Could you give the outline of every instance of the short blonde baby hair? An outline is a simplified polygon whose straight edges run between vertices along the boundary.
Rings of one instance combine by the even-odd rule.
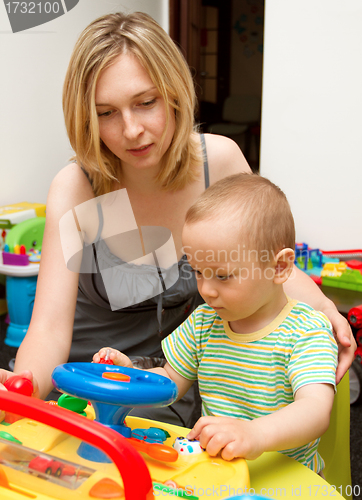
[[[225,178],[217,182],[207,189],[187,212],[185,222],[186,226],[201,221],[208,221],[215,218],[224,220],[234,225],[235,221],[240,222],[240,233],[242,241],[249,249],[255,250],[260,256],[264,251],[270,256],[275,255],[284,248],[290,248],[294,250],[295,244],[295,230],[294,221],[289,204],[285,195],[280,188],[267,179],[256,174],[240,173]]]

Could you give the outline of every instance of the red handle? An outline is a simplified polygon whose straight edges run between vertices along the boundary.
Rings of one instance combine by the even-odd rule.
[[[6,412],[11,412],[40,422],[67,433],[88,443],[99,448],[109,456],[118,468],[123,481],[126,500],[153,500],[152,481],[146,463],[136,450],[129,444],[125,438],[115,431],[102,425],[60,407],[49,405],[40,400],[6,391],[0,391],[0,408]]]

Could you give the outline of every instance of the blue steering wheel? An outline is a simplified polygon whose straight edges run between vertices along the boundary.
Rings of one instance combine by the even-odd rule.
[[[126,437],[131,437],[131,430],[124,425],[124,420],[128,413],[135,407],[160,407],[169,405],[176,400],[178,392],[176,384],[170,379],[154,373],[136,369],[103,364],[77,362],[60,365],[54,369],[52,376],[53,385],[59,390],[72,396],[84,399],[91,402],[95,410],[96,420],[108,427],[112,428]],[[117,380],[118,376],[128,380]]]

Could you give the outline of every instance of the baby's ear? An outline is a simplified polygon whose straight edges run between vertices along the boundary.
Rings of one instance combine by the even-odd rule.
[[[292,272],[295,258],[294,250],[290,248],[285,248],[276,255],[275,259],[276,265],[275,263],[275,268],[274,283],[279,284],[283,284],[288,278]]]

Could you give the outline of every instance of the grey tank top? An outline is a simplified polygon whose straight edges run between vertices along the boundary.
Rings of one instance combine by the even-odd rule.
[[[97,241],[103,226],[103,217],[102,210],[98,210],[99,222],[98,234],[94,244],[88,246],[87,251],[92,252],[96,263],[96,268],[93,273],[80,273],[79,278],[78,292],[73,332],[73,337],[69,361],[91,361],[93,354],[100,348],[104,346],[110,346],[120,350],[129,356],[146,356],[157,357],[162,356],[161,340],[179,326],[198,305],[203,302],[197,290],[196,279],[184,255],[177,264],[179,277],[171,287],[167,288],[163,285],[163,291],[151,299],[120,309],[112,310],[99,267],[100,256],[112,265],[117,267],[120,263],[125,271],[116,275],[120,292],[129,296],[135,293],[134,289],[137,285],[134,272],[127,272],[127,264],[111,253],[105,242],[101,240]],[[204,165],[205,188],[209,187],[209,171],[204,136],[200,135],[203,149]],[[145,274],[146,281],[162,279],[162,274],[155,275],[155,268],[151,271],[143,266],[141,272]],[[82,169],[88,178],[86,171]]]

